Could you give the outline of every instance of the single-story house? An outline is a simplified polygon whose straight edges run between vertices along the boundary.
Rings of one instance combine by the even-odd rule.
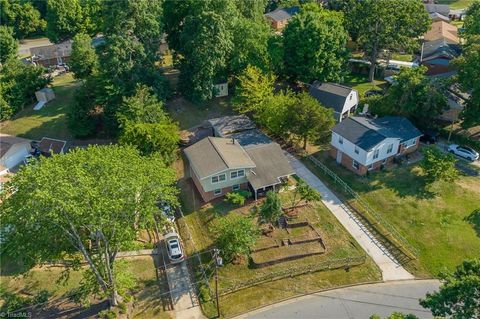
[[[359,96],[358,91],[349,87],[343,85],[332,83],[322,83],[316,80],[310,87],[309,91],[310,95],[319,101],[325,107],[333,109],[335,119],[340,122],[355,112],[359,102]]]
[[[455,69],[450,66],[450,62],[461,54],[461,49],[458,44],[450,43],[447,39],[443,38],[441,39],[425,42],[422,47],[421,60],[421,64],[426,66],[428,69],[426,74],[430,76],[431,75],[436,75],[451,72]]]
[[[203,200],[207,202],[231,192],[242,189],[251,191],[256,197],[270,189],[275,190],[277,186],[283,183],[289,176],[294,174],[293,170],[279,145],[273,142],[266,144],[244,147],[233,138],[207,137],[184,150],[189,166],[189,175],[192,179]]]
[[[450,22],[450,18],[439,13],[435,12],[429,14],[430,19],[434,22],[441,21]]]
[[[45,67],[57,65],[63,63],[68,63],[71,55],[72,49],[73,40],[68,40],[58,44],[54,44],[45,46],[35,47],[30,48],[30,54],[32,61]]]
[[[264,14],[265,18],[269,21],[273,29],[277,31],[280,31],[286,26],[288,22],[292,17],[294,15],[299,12],[300,8],[297,6],[291,6],[293,7],[283,8],[279,8],[273,11]]]
[[[40,141],[36,147],[40,152],[42,155],[46,156],[50,156],[53,154],[64,154],[66,151],[66,141],[45,137],[43,137]]]
[[[424,41],[432,41],[441,39],[445,39],[448,43],[455,44],[459,44],[460,40],[458,36],[458,28],[450,23],[443,21],[438,21],[431,24],[430,28],[424,36]]]
[[[411,153],[417,150],[419,145],[419,140],[422,134],[409,120],[403,117],[393,116],[388,116],[376,119],[365,117],[351,117],[338,124],[332,129],[331,146],[330,155],[340,164],[359,175],[363,175],[370,171],[386,167],[392,164],[394,158]]]
[[[441,4],[436,4],[426,3],[428,4],[424,4],[426,10],[429,14],[436,13],[440,14],[444,16],[449,17],[450,13],[450,9],[449,5]]]
[[[27,155],[29,155],[32,149],[30,140],[18,137],[0,133],[0,176],[7,174],[9,170],[18,165],[22,163]]]

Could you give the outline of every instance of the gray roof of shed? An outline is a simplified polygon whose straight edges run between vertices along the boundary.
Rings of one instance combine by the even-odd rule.
[[[336,112],[341,113],[346,100],[349,95],[353,90],[352,88],[338,84],[332,83],[322,83],[316,80],[310,87],[309,91],[310,95],[318,100],[322,105],[326,107],[331,108]]]
[[[231,140],[233,139],[213,137],[208,137],[186,148],[184,151],[192,167],[193,167],[199,178],[204,178],[228,169],[239,168],[251,168],[255,167],[255,164],[239,143],[235,143]]]
[[[225,137],[230,134],[246,130],[253,129],[257,126],[252,122],[248,116],[243,114],[239,115],[226,116],[218,118],[207,120],[212,126],[220,135],[221,137]]]
[[[403,117],[395,116],[380,117],[382,118],[372,119],[365,117],[351,117],[344,120],[338,124],[333,128],[333,131],[364,150],[369,150],[387,138],[397,138],[401,141],[409,140],[421,136],[422,134],[409,120]]]
[[[256,164],[256,167],[251,170],[247,173],[247,178],[254,189],[258,189],[280,183],[279,177],[289,176],[294,174],[293,170],[282,150],[277,143],[271,143],[269,144],[247,148],[246,151]]]
[[[292,6],[294,7],[283,8],[279,8],[273,11],[266,13],[265,16],[270,18],[276,21],[282,21],[290,19],[294,14],[298,13],[300,7],[296,6]]]
[[[258,129],[251,129],[231,134],[226,137],[230,138],[234,138],[241,145],[245,148],[272,143],[271,139]]]

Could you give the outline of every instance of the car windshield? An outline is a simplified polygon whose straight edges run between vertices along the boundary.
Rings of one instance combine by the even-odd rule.
[[[177,243],[171,243],[171,245],[170,245],[172,249],[177,249],[179,247]]]
[[[175,254],[177,255],[172,255],[171,258],[173,259],[177,259],[182,257],[182,255],[180,254]]]
[[[475,153],[476,152],[472,149],[471,148],[462,146],[462,147],[459,148],[462,149],[466,151],[471,153]]]

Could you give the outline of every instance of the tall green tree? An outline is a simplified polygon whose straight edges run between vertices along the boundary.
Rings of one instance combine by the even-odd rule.
[[[212,229],[213,232],[216,236],[216,242],[217,246],[220,250],[220,253],[225,260],[225,261],[230,262],[237,257],[242,255],[244,256],[250,254],[251,249],[255,244],[259,235],[258,227],[256,226],[251,218],[233,214],[233,216],[227,216],[217,219]]]
[[[315,99],[305,92],[298,95],[294,104],[288,109],[289,128],[290,132],[296,136],[302,141],[303,147],[305,150],[308,141],[315,143],[322,142],[326,140],[330,134],[331,128],[334,126],[335,122],[332,109],[328,109],[324,107]]]
[[[94,134],[99,121],[98,106],[96,99],[97,94],[96,93],[98,89],[97,87],[98,83],[96,77],[87,77],[80,88],[74,93],[74,101],[68,109],[66,119],[67,117],[67,125],[71,133],[76,137],[82,138],[91,136]]]
[[[48,2],[46,19],[47,21],[46,36],[53,42],[57,43],[74,37],[78,33],[84,31],[82,9],[79,0],[49,0]]]
[[[228,58],[233,47],[232,38],[232,34],[225,19],[219,14],[213,11],[207,11],[194,16],[187,16],[180,39],[182,44],[180,64],[180,69],[179,86],[183,94],[193,101],[198,102],[207,100],[212,98],[214,94],[214,87],[215,81],[226,79],[226,72]]]
[[[234,0],[235,5],[242,16],[250,20],[261,21],[265,18],[263,16],[268,0]]]
[[[371,64],[369,76],[370,81],[374,80],[375,71],[378,61],[379,54],[384,50],[411,50],[418,46],[417,38],[427,31],[431,22],[423,4],[421,0],[371,0],[357,1],[351,0],[345,6],[345,11],[346,25],[352,38],[360,45]]]
[[[293,193],[291,205],[294,208],[299,205],[301,201],[305,201],[305,203],[313,202],[321,200],[321,196],[319,192],[313,188],[304,181],[300,180],[296,186],[296,187]]]
[[[310,82],[314,80],[327,81],[341,81],[343,71],[347,56],[347,51],[346,46],[348,35],[343,26],[343,15],[339,12],[326,10],[315,4],[310,4],[302,7],[301,11],[292,18],[289,22],[283,33],[284,39],[284,50],[285,68],[289,75],[296,79],[306,82]]]
[[[461,265],[457,266],[456,270],[452,273],[441,274],[442,284],[439,290],[433,293],[427,293],[426,297],[419,302],[424,307],[431,310],[434,316],[445,317],[456,319],[480,318],[480,259],[465,260]]]
[[[476,35],[480,36],[480,2],[478,1],[473,1],[471,5],[468,7],[464,21],[463,27],[464,33],[465,38],[469,38]]]
[[[14,36],[18,39],[23,39],[36,33],[44,31],[47,23],[42,19],[39,11],[29,2],[21,2],[13,0],[0,0],[0,23],[14,28]]]
[[[470,36],[469,41],[464,47],[463,50],[462,55],[455,60],[455,63],[458,69],[458,79],[464,90],[469,91],[470,93],[470,97],[464,110],[462,111],[461,116],[463,120],[462,125],[465,129],[473,126],[480,125],[480,72],[477,71],[480,70],[480,35],[476,36]]]
[[[241,74],[237,76],[237,81],[238,83],[233,101],[234,108],[241,113],[254,113],[263,108],[269,99],[273,96],[273,92],[275,80],[274,76],[270,74],[265,74],[260,68],[253,66],[248,66]]]
[[[272,224],[278,222],[278,220],[283,214],[282,203],[278,193],[272,191],[268,191],[266,195],[266,199],[260,208],[260,217],[263,223],[270,223]]]
[[[155,157],[143,157],[132,147],[110,145],[112,146],[90,146],[86,149],[75,149],[64,155],[54,155],[50,158],[42,158],[35,164],[25,166],[2,188],[2,212],[0,219],[2,225],[9,225],[8,230],[2,232],[2,246],[10,255],[22,260],[29,267],[54,260],[66,260],[66,271],[79,268],[80,262],[86,261],[88,268],[80,285],[88,291],[100,291],[109,297],[111,305],[116,306],[122,299],[118,292],[119,279],[120,275],[116,267],[118,254],[122,245],[134,241],[142,229],[152,228],[156,221],[162,221],[162,215],[157,206],[159,199],[173,203],[177,202],[176,176],[173,170],[166,167],[160,159]]]
[[[424,157],[420,164],[427,178],[431,182],[441,180],[449,182],[453,182],[456,178],[457,180],[459,174],[456,168],[455,164],[457,160],[454,155],[447,153],[443,153],[435,146],[429,146],[431,147],[422,148],[422,153]]]
[[[371,105],[371,112],[380,116],[391,115],[398,115],[407,117],[416,125],[423,128],[427,128],[431,126],[434,119],[448,108],[447,100],[445,95],[446,85],[447,83],[441,80],[431,79],[425,76],[426,68],[422,66],[415,68],[402,68],[400,72],[395,76],[396,83],[390,87],[384,96]]]
[[[0,25],[0,64],[5,63],[6,60],[10,58],[14,58],[17,56],[18,44],[17,40],[13,36],[13,29],[4,25]]]
[[[72,51],[69,63],[71,69],[74,73],[75,78],[80,79],[85,79],[93,74],[97,70],[98,66],[98,58],[94,48],[93,47],[91,42],[91,38],[86,34],[79,33],[73,38]]]

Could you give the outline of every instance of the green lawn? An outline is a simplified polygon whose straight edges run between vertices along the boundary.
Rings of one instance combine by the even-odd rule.
[[[436,2],[439,4],[447,4],[449,5],[451,9],[462,9],[466,8],[472,4],[475,0],[437,0]]]
[[[387,86],[387,82],[382,80],[376,80],[372,83],[368,81],[368,77],[364,75],[350,74],[346,76],[343,84],[347,86],[351,87],[355,89],[359,92],[360,98],[363,98],[366,91],[371,90],[382,90]]]
[[[476,177],[461,176],[455,183],[435,182],[428,186],[421,174],[421,170],[417,165],[409,166],[404,166],[386,171],[371,174],[367,177],[358,177],[349,171],[336,165],[333,159],[317,156],[369,202],[371,206],[396,228],[419,252],[419,267],[412,270],[419,276],[437,275],[443,270],[452,270],[466,258],[480,257],[480,235],[466,219],[476,209],[480,208],[480,179]],[[318,175],[325,180],[324,176],[317,171]],[[356,201],[350,200],[354,206]]]
[[[405,54],[393,53],[391,59],[394,60],[406,62],[412,62],[414,57],[413,56],[412,54]]]
[[[66,123],[66,113],[68,108],[72,102],[73,98],[73,94],[79,83],[74,80],[71,73],[65,75],[59,76],[54,79],[52,86],[55,92],[56,98],[45,105],[41,110],[37,111],[33,110],[33,105],[26,108],[15,115],[13,119],[0,124],[2,133],[38,140],[45,136],[60,139],[70,139],[71,135],[68,130]]]

